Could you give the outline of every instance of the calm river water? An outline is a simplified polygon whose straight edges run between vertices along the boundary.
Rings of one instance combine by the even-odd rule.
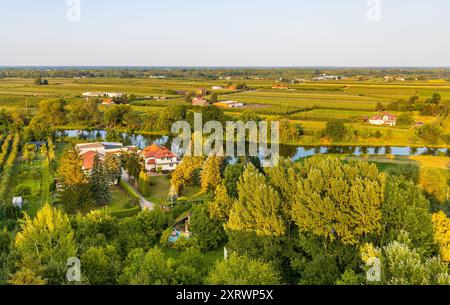
[[[447,148],[430,148],[424,147],[420,148],[410,147],[382,146],[377,147],[361,146],[308,146],[280,145],[280,156],[291,158],[293,161],[303,158],[318,154],[349,154],[357,156],[366,154],[373,155],[383,155],[387,154],[399,156],[428,155],[441,155],[450,156],[450,150]],[[170,148],[172,140],[169,136],[146,135],[111,132],[104,130],[66,130],[59,133],[59,136],[65,136],[71,138],[77,138],[81,140],[116,142],[121,142],[126,145],[134,145],[142,149],[154,143],[166,146]],[[177,153],[176,149],[173,150]]]

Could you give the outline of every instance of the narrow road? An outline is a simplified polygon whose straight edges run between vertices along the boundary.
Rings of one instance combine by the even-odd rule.
[[[139,195],[140,201],[140,205],[142,210],[148,210],[150,211],[154,209],[154,203],[153,203],[149,201],[136,189],[134,185],[130,183],[129,176],[126,172],[127,171],[122,170],[122,175],[121,179],[126,183],[133,189],[135,193]]]

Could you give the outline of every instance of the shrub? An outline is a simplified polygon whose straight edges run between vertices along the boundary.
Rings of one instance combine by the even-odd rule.
[[[22,185],[23,184],[19,185],[14,189],[14,192],[15,196],[22,196],[22,197],[26,196],[31,195],[32,191],[31,187],[30,186]]]

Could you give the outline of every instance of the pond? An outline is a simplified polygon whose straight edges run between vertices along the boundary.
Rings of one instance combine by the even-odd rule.
[[[427,155],[441,155],[450,156],[450,149],[446,148],[430,148],[424,147],[420,148],[412,147],[382,146],[308,146],[280,145],[280,155],[284,157],[291,158],[293,161],[319,154],[342,154],[359,156],[360,155],[387,155],[404,156]],[[57,134],[62,137],[76,138],[80,140],[95,141],[120,142],[126,145],[134,145],[141,149],[146,147],[154,143],[171,148],[172,137],[160,135],[149,135],[120,133],[112,131],[100,130],[65,130]],[[180,153],[180,149],[173,149],[175,153]]]

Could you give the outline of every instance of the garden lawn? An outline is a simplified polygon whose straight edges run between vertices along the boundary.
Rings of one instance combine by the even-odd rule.
[[[103,208],[105,207],[107,208],[111,211],[118,211],[131,208],[132,207],[130,199],[128,195],[122,190],[118,187],[116,186],[114,187],[113,187],[111,191],[112,195],[112,199],[111,203],[106,206],[101,207]]]
[[[150,184],[151,182],[150,191],[150,196],[146,197],[146,199],[152,202],[157,203],[161,203],[166,202],[170,189],[170,180],[166,177],[168,176],[157,176],[153,177],[150,177]]]

